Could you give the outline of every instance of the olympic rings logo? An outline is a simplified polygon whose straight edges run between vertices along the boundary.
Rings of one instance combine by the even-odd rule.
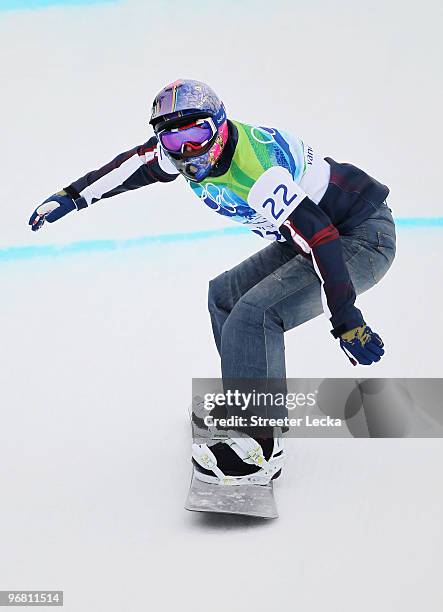
[[[269,128],[265,129],[257,127],[251,127],[251,135],[254,139],[257,142],[265,145],[270,144],[275,141],[274,137],[276,133],[275,129]],[[260,139],[256,134],[256,132],[259,132],[261,136],[267,135],[270,138],[266,140],[264,139]]]

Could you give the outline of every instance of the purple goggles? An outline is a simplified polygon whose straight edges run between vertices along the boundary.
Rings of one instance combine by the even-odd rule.
[[[168,152],[185,156],[197,156],[202,153],[206,146],[217,133],[217,129],[211,118],[199,119],[189,124],[172,129],[165,129],[158,134],[162,147]]]

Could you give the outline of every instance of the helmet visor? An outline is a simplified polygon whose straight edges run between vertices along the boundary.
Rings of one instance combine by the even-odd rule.
[[[209,118],[205,119],[200,119],[189,124],[174,128],[162,130],[158,134],[159,139],[163,148],[170,153],[184,157],[197,156],[203,153],[206,147],[217,133],[217,129],[213,121]]]

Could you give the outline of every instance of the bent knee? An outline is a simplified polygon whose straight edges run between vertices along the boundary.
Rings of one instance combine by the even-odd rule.
[[[283,323],[279,312],[273,308],[267,308],[241,299],[236,304],[230,313],[228,318],[225,323],[223,330],[223,335],[228,334],[236,334],[244,331],[253,329],[262,331],[266,327],[272,327],[283,328]]]

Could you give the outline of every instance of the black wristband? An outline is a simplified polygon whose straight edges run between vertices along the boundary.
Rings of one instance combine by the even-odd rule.
[[[339,337],[344,333],[348,331],[349,331],[348,326],[344,325],[346,324],[341,324],[341,325],[335,328],[329,332],[334,336],[332,337],[337,338]]]
[[[75,200],[79,198],[80,198],[80,194],[71,186],[67,186],[69,187],[64,187],[64,190],[68,196]]]

